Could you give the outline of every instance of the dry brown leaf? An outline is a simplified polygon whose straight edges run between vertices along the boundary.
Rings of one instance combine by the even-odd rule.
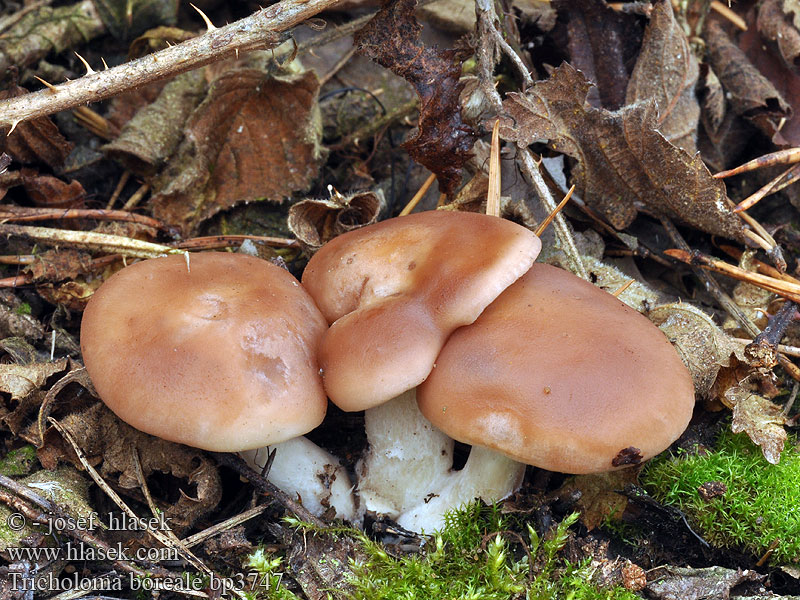
[[[476,137],[474,131],[462,121],[460,95],[463,86],[460,82],[461,66],[455,51],[426,47],[418,40],[421,26],[414,16],[415,0],[388,0],[377,14],[355,35],[354,40],[359,52],[404,78],[414,87],[420,99],[420,111],[417,134],[403,145],[413,160],[437,174],[440,190],[449,196],[453,195],[461,180],[462,167],[469,158],[471,149]]]
[[[49,117],[42,117],[19,123],[12,133],[7,136],[8,128],[3,129],[0,138],[0,151],[6,152],[17,162],[25,164],[43,163],[52,168],[56,168],[62,165],[72,149],[72,144],[65,139]],[[0,101],[26,93],[27,89],[17,86],[0,92]]]
[[[26,267],[24,271],[32,275],[34,282],[43,281],[61,281],[67,279],[73,279],[88,272],[91,261],[91,255],[74,249],[65,248],[60,250],[48,250],[37,255],[34,263]]]
[[[34,363],[26,365],[6,364],[0,364],[0,392],[11,395],[11,401],[20,401],[44,386],[48,378],[57,373],[64,371],[67,367],[68,358],[61,358],[56,361],[41,363]]]
[[[713,178],[698,155],[691,155],[668,142],[657,130],[657,115],[652,102],[641,102],[612,112],[587,106],[585,99],[590,85],[578,70],[566,63],[554,71],[550,79],[538,82],[525,94],[512,93],[504,103],[505,116],[500,132],[505,139],[526,145],[540,139],[550,140],[551,147],[579,160],[572,177],[585,201],[600,210],[618,230],[627,227],[637,215],[636,202],[641,203],[654,213],[678,219],[706,232],[738,240],[743,240],[741,220],[727,207],[724,183]]]
[[[725,391],[723,401],[733,409],[733,418],[731,430],[735,433],[745,432],[756,445],[760,446],[765,459],[772,464],[778,464],[788,434],[784,428],[785,417],[782,413],[782,408],[764,397],[753,392],[742,385],[736,385]]]
[[[121,421],[99,401],[85,411],[67,416],[61,422],[74,438],[91,462],[96,463],[103,460],[99,470],[102,476],[138,499],[143,501],[133,452],[137,453],[145,479],[156,473],[168,474],[177,479],[178,490],[168,490],[177,499],[163,509],[172,529],[179,535],[200,518],[215,508],[220,501],[222,490],[219,474],[215,463],[205,456],[202,451],[151,436],[134,429]],[[72,453],[61,445],[60,438],[48,434],[47,445],[38,453],[43,464],[61,459],[73,460]]]
[[[57,284],[47,283],[36,286],[37,293],[45,300],[54,305],[61,305],[72,311],[82,312],[93,294],[100,286],[104,280],[99,278],[93,278],[90,282],[82,278],[77,280],[67,281],[61,284]]]
[[[648,313],[650,320],[660,328],[673,345],[692,375],[696,394],[701,397],[707,397],[716,379],[720,368],[731,366],[731,357],[741,353],[742,346],[736,343],[714,323],[711,317],[699,309],[687,303],[675,303],[658,306]]]
[[[640,25],[635,17],[614,10],[601,0],[557,0],[555,6],[567,21],[568,50],[571,64],[584,73],[587,79],[596,85],[588,93],[587,100],[591,106],[616,110],[624,104],[630,69],[639,47],[642,34]]]
[[[133,172],[143,176],[153,176],[180,144],[187,119],[201,101],[206,88],[206,83],[202,68],[178,76],[163,87],[157,97],[150,103],[146,104],[147,96],[137,96],[132,92],[125,95],[126,101],[115,99],[115,123],[120,124],[124,118],[125,123],[117,138],[103,147],[103,151]]]
[[[621,470],[603,473],[570,477],[558,491],[559,496],[568,496],[571,492],[580,491],[580,497],[576,504],[580,511],[580,519],[589,531],[601,525],[607,520],[619,520],[627,505],[627,497],[618,492],[637,482],[638,468],[627,468]]]
[[[800,72],[800,32],[790,16],[784,12],[785,4],[784,0],[762,0],[759,4],[756,23],[760,35],[774,48],[786,67],[792,70],[796,73]]]
[[[82,185],[75,179],[67,183],[56,177],[49,175],[43,175],[32,169],[25,168],[21,170],[22,184],[26,192],[35,205],[43,207],[53,207],[76,208],[82,206],[86,193]]]
[[[705,31],[705,38],[708,50],[710,64],[722,84],[729,102],[735,113],[748,119],[770,138],[778,132],[782,120],[791,116],[792,110],[770,80],[762,74],[763,70],[755,66],[744,52],[732,42],[720,24],[714,20],[710,20]]]
[[[324,244],[342,233],[377,222],[385,204],[382,192],[366,191],[344,196],[334,191],[329,199],[308,199],[299,202],[290,207],[288,215],[288,228],[309,252],[315,252]]]
[[[632,104],[641,100],[654,99],[658,112],[657,129],[668,141],[692,154],[697,150],[695,141],[700,111],[699,104],[695,95],[695,87],[699,74],[698,62],[681,27],[674,17],[671,3],[667,0],[661,0],[653,5],[650,20],[646,28],[641,50],[627,88],[625,103]]]
[[[647,597],[656,600],[700,600],[713,598],[720,599],[729,599],[734,587],[747,582],[761,581],[767,577],[752,570],[728,569],[721,567],[711,567],[698,569],[667,566],[662,566],[648,571]]]
[[[791,109],[787,111],[785,120],[780,118],[781,114],[776,108],[782,108],[775,103],[772,107],[775,114],[772,118],[763,120],[769,128],[764,129],[762,122],[755,122],[759,127],[772,137],[772,141],[778,145],[787,146],[795,146],[800,145],[800,119],[796,116],[800,110],[800,76],[794,70],[787,67],[783,60],[769,49],[764,43],[756,28],[752,27],[740,36],[739,45],[741,49],[760,75],[767,79],[784,100],[789,103]],[[780,127],[779,131],[773,133],[775,122]]]
[[[226,71],[212,83],[205,99],[189,117],[183,142],[153,183],[154,192],[151,201],[155,217],[179,227],[187,234],[194,232],[200,223],[218,212],[242,202],[261,200],[281,202],[294,193],[306,190],[318,172],[322,156],[317,104],[319,82],[312,71],[298,75],[272,76],[257,68],[237,68]]]

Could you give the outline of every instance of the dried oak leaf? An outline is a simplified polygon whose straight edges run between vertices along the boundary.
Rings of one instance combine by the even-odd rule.
[[[752,441],[760,447],[766,460],[773,464],[778,464],[788,435],[784,427],[785,417],[782,413],[782,408],[760,395],[753,392],[742,385],[736,385],[725,391],[723,401],[727,405],[733,408],[733,419],[731,429],[734,433],[746,432]]]
[[[164,169],[153,181],[154,192],[151,201],[155,217],[182,229],[184,234],[192,233],[202,221],[222,210],[243,202],[261,200],[280,202],[295,192],[307,190],[318,171],[322,158],[317,103],[319,82],[312,71],[297,75],[271,76],[261,69],[239,68],[226,71],[210,85],[206,98],[194,111],[187,121],[184,139]]]
[[[651,17],[646,29],[640,53],[627,87],[625,102],[629,105],[641,100],[654,99],[658,112],[657,129],[668,141],[692,154],[696,151],[696,138],[700,109],[695,93],[695,88],[699,75],[698,62],[681,27],[674,17],[671,3],[667,0],[662,0],[653,5]]]
[[[505,114],[500,129],[502,138],[524,145],[543,139],[550,140],[550,147],[579,160],[572,175],[585,201],[599,210],[618,230],[627,227],[637,215],[636,202],[641,203],[654,213],[678,219],[706,232],[743,241],[741,220],[727,207],[724,183],[713,178],[698,154],[692,155],[670,143],[657,130],[657,113],[653,102],[640,102],[613,112],[588,106],[585,101],[590,86],[583,74],[565,62],[554,71],[550,79],[537,82],[525,94],[511,93],[503,105]]]
[[[380,190],[378,192],[366,191],[346,196],[333,192],[330,199],[311,199],[303,200],[290,207],[288,214],[288,228],[309,252],[313,252],[338,235],[376,222],[385,206],[383,194]]]
[[[588,80],[596,85],[588,93],[587,100],[591,106],[615,110],[623,105],[633,60],[639,50],[642,33],[637,17],[615,11],[602,0],[557,0],[554,4],[566,25],[570,63],[583,72]]]
[[[52,168],[56,168],[62,165],[74,146],[64,138],[56,126],[49,117],[41,117],[18,124],[11,133],[7,135],[9,128],[2,128],[0,138],[0,151],[6,152],[17,162],[25,164],[43,163]],[[7,90],[0,92],[0,101],[27,93],[26,89],[15,86]]]
[[[460,183],[462,168],[469,158],[477,134],[461,119],[460,94],[463,86],[460,82],[461,66],[455,51],[426,47],[418,40],[421,26],[413,14],[416,0],[387,0],[381,9],[353,38],[358,51],[408,81],[415,89],[420,99],[420,112],[416,136],[402,144],[412,159],[437,175],[440,190],[451,197]]]
[[[732,42],[720,24],[714,20],[709,20],[704,33],[711,67],[719,78],[733,111],[749,120],[770,137],[778,133],[780,123],[791,116],[792,110],[783,97],[772,83],[741,49]]]

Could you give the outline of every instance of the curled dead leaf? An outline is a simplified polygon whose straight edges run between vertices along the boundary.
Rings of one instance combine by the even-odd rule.
[[[692,154],[696,151],[695,139],[700,112],[699,104],[695,95],[695,88],[699,75],[699,66],[682,28],[674,17],[671,3],[667,0],[661,0],[653,4],[650,20],[646,29],[639,56],[628,84],[625,101],[629,104],[653,98],[658,109],[657,129],[668,141]]]
[[[626,228],[637,215],[636,202],[641,203],[657,214],[680,220],[709,233],[743,240],[742,222],[728,207],[724,183],[712,177],[698,154],[691,155],[667,141],[659,131],[657,111],[652,101],[635,103],[612,112],[587,106],[586,98],[590,85],[579,71],[566,63],[556,69],[548,80],[536,82],[525,94],[511,93],[503,105],[506,116],[502,122],[500,133],[503,138],[525,146],[541,139],[549,140],[552,148],[579,160],[572,175],[584,200],[604,214],[616,228]]]
[[[4,129],[0,138],[0,151],[6,152],[17,162],[25,164],[43,163],[52,168],[56,168],[62,165],[72,149],[72,144],[65,139],[49,117],[42,117],[19,123],[11,134],[7,136],[8,128]],[[0,100],[14,97],[29,92],[21,87],[15,86],[7,90],[0,91]]]
[[[288,214],[288,228],[309,252],[313,253],[326,243],[338,235],[363,226],[376,223],[385,206],[385,202],[382,191],[367,191],[345,196],[334,191],[329,199],[311,199],[303,200],[290,207]]]
[[[785,417],[782,413],[782,408],[760,395],[753,392],[744,385],[731,386],[725,391],[723,400],[733,411],[733,419],[731,429],[734,433],[745,432],[756,445],[760,446],[765,459],[772,464],[778,464],[788,435],[784,427]]]
[[[474,131],[461,119],[460,94],[463,86],[460,82],[461,66],[455,51],[425,47],[419,40],[421,26],[413,14],[416,0],[388,0],[377,14],[355,36],[354,41],[360,52],[407,80],[415,89],[420,99],[420,111],[417,134],[403,145],[413,160],[424,166],[437,175],[441,191],[449,196],[453,195],[461,180],[461,169],[470,156],[470,150],[476,138]]]
[[[716,20],[710,20],[707,25],[704,36],[708,47],[710,64],[722,84],[728,101],[736,114],[743,116],[752,122],[767,135],[771,137],[779,131],[781,121],[790,117],[793,112],[782,95],[769,80],[753,64],[744,52],[732,42],[723,28]]]
[[[759,3],[756,23],[760,36],[774,48],[786,67],[800,74],[800,31],[790,15],[785,12],[786,4],[785,0],[763,0]]]
[[[673,345],[692,375],[696,393],[701,397],[707,397],[716,379],[720,368],[730,366],[732,356],[741,355],[742,345],[736,343],[716,325],[711,317],[699,309],[687,303],[673,303],[659,306],[650,311],[647,316],[661,329]]]
[[[0,392],[10,395],[12,401],[22,400],[34,392],[43,388],[49,377],[57,373],[62,372],[67,368],[68,358],[62,358],[54,362],[34,363],[25,365],[7,364],[0,364]]]

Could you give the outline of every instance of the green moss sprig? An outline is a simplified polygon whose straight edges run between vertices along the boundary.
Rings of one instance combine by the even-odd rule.
[[[771,548],[770,564],[797,564],[800,559],[800,454],[793,439],[789,438],[778,465],[767,464],[758,448],[743,434],[736,434],[726,431],[721,435],[716,450],[704,455],[688,455],[684,453],[667,459],[657,459],[647,467],[642,476],[642,483],[649,493],[661,502],[676,506],[686,513],[708,542],[719,547],[737,548],[761,558]],[[711,483],[720,491],[720,495],[704,498],[700,490],[701,486]]]

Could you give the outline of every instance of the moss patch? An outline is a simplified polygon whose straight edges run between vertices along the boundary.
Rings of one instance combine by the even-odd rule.
[[[771,564],[796,564],[800,558],[800,455],[794,439],[789,439],[778,465],[771,465],[765,461],[759,449],[743,434],[737,435],[727,431],[721,435],[716,451],[703,455],[681,455],[666,459],[658,459],[646,468],[642,476],[642,483],[649,493],[662,502],[676,506],[685,512],[709,542],[717,546],[741,549],[759,557],[774,546],[770,560]]]
[[[567,541],[570,526],[578,519],[574,513],[545,536],[539,536],[534,529],[523,522],[511,522],[498,508],[472,504],[447,515],[445,528],[431,539],[421,553],[399,558],[389,555],[382,544],[369,539],[362,532],[352,529],[320,530],[351,536],[359,541],[365,558],[350,565],[353,575],[350,580],[354,600],[409,600],[413,599],[506,600],[526,598],[532,600],[634,600],[640,597],[622,588],[600,589],[591,584],[592,570],[586,562],[575,564],[564,561],[558,554]],[[273,580],[279,563],[258,552],[251,557],[249,566]],[[281,598],[293,597],[276,586],[271,591]],[[295,526],[315,531],[311,525],[290,521]]]

